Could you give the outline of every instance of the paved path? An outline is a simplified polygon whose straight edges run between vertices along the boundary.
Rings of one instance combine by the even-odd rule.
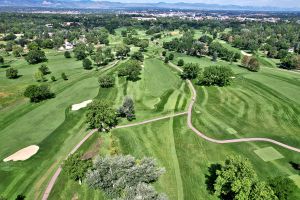
[[[193,106],[195,102],[197,95],[197,93],[191,81],[189,80],[187,80],[189,87],[192,92],[192,100],[189,105],[188,112],[188,116],[187,123],[189,128],[193,130],[197,135],[208,141],[215,143],[221,144],[230,143],[249,142],[268,142],[282,147],[296,152],[300,153],[300,149],[295,147],[290,146],[272,139],[268,138],[246,138],[236,139],[220,140],[212,138],[209,137],[202,133],[197,129],[193,126],[192,121],[192,112]],[[169,65],[179,71],[182,72],[182,69],[170,62]]]
[[[150,123],[161,120],[178,116],[185,115],[188,113],[186,112],[180,112],[182,113],[177,113],[161,117],[158,117],[153,119],[147,120],[140,122],[124,125],[118,126],[113,129],[118,129],[130,127],[137,126],[145,124]],[[47,200],[51,192],[56,181],[62,170],[62,168],[60,165],[59,167],[54,174],[51,179],[47,186],[47,187],[43,195],[42,200]],[[74,154],[86,140],[88,140],[94,133],[98,131],[97,129],[93,129],[75,146],[69,154],[70,155]]]

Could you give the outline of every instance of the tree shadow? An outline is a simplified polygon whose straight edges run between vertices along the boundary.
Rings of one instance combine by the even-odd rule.
[[[221,164],[211,164],[208,168],[208,174],[205,174],[205,178],[206,188],[208,190],[210,194],[213,194],[215,192],[214,185],[216,181],[217,177],[217,170],[220,170],[221,168]]]
[[[299,170],[300,172],[300,163],[296,163],[292,161],[289,162],[289,163],[295,170]]]

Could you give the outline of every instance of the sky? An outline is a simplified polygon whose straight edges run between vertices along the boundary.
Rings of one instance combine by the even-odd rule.
[[[176,2],[195,3],[205,3],[212,4],[229,5],[227,4],[246,6],[268,6],[286,8],[291,8],[296,7],[300,8],[300,0],[107,0],[109,1],[124,2],[129,3],[127,2],[134,3],[145,3],[165,2],[172,3]],[[102,0],[93,0],[96,1],[104,1]]]

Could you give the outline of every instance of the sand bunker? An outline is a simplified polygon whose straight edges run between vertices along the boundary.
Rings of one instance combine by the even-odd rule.
[[[72,109],[71,107],[72,111],[75,111],[85,107],[90,103],[92,102],[92,100],[88,100],[86,101],[85,101],[81,103],[72,105]]]
[[[32,156],[36,154],[38,152],[39,148],[37,145],[33,145],[29,146],[20,150],[13,154],[3,160],[4,162],[11,161],[23,161],[28,159]]]

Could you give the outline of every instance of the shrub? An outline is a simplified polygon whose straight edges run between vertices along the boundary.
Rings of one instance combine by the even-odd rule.
[[[162,56],[166,56],[166,53],[168,52],[164,51],[162,52]]]
[[[93,69],[92,68],[92,61],[90,59],[86,58],[83,60],[83,68],[87,70]]]
[[[65,58],[71,58],[71,53],[69,51],[65,51],[64,54]]]
[[[18,78],[18,70],[13,68],[10,68],[6,70],[6,77],[9,79],[14,79]]]
[[[178,64],[176,65],[180,66],[183,66],[184,65],[184,61],[185,60],[181,59],[179,61],[178,59]]]
[[[62,73],[61,76],[63,80],[68,80],[68,78],[66,74],[64,73]]]
[[[56,80],[55,76],[51,76],[51,79],[54,83]]]
[[[42,73],[44,75],[50,74],[51,73],[48,67],[44,64],[42,64],[39,68],[39,69]]]
[[[174,54],[170,53],[172,54],[169,54],[169,58],[168,56],[169,60],[173,60],[174,58]]]
[[[4,64],[4,59],[1,55],[0,58],[0,64]]]
[[[52,98],[55,96],[54,93],[51,92],[50,88],[46,85],[39,85],[41,86],[34,85],[30,85],[25,89],[24,96],[30,98],[30,101],[33,102],[39,102],[47,99]]]
[[[167,57],[165,57],[164,62],[165,63],[167,64],[169,62],[169,58]]]

